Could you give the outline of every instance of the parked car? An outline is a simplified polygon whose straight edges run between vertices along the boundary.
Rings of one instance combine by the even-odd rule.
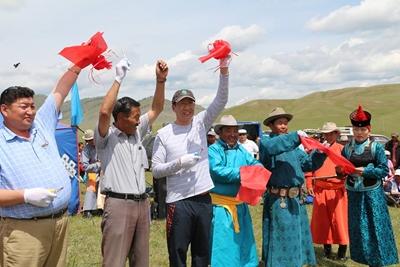
[[[341,133],[340,137],[338,139],[339,142],[344,143],[350,142],[353,138],[353,128],[349,126],[345,126],[347,127],[337,127],[340,129]],[[371,134],[370,136],[372,140],[376,141],[384,145],[390,140],[390,138],[384,135],[378,134]],[[345,141],[346,138],[344,137],[347,137],[347,141]]]
[[[343,127],[338,127],[341,133],[337,141],[342,144],[345,144],[349,142],[353,139],[353,128],[350,126],[347,126]],[[390,140],[390,138],[384,135],[378,134],[371,134],[371,139],[372,139],[384,145]],[[313,138],[318,138],[322,141],[323,137],[319,130],[320,129],[303,129],[304,133],[305,132],[310,136],[315,137]]]

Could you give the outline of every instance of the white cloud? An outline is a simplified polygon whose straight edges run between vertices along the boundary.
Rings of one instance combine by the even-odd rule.
[[[336,10],[325,16],[314,17],[307,23],[307,27],[315,31],[342,32],[365,31],[394,26],[399,24],[400,20],[400,6],[398,0],[363,0],[359,5],[353,6],[344,6]]]
[[[207,106],[211,103],[215,96],[215,94],[212,94],[208,95],[196,96],[196,104],[202,105],[203,106]]]
[[[264,34],[264,30],[259,26],[254,24],[246,28],[241,27],[243,26],[236,25],[228,26],[222,29],[221,31],[204,42],[203,43],[203,47],[207,47],[207,45],[218,39],[222,39],[227,41],[231,44],[233,51],[239,52],[245,50],[250,47],[254,45],[261,39]]]
[[[25,5],[26,0],[0,0],[0,9],[15,10],[20,8]]]

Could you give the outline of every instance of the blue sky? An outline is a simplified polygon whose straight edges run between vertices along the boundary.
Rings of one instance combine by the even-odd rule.
[[[137,99],[152,95],[154,90],[154,63],[159,57],[164,59],[170,64],[170,75],[168,79],[166,96],[170,98],[175,90],[188,87],[194,91],[199,104],[207,106],[215,94],[219,75],[210,69],[218,63],[212,61],[202,64],[196,59],[206,53],[206,44],[220,38],[230,41],[238,57],[234,57],[231,66],[231,82],[229,106],[240,104],[253,99],[294,98],[316,91],[353,86],[362,86],[400,82],[399,72],[400,68],[400,6],[396,0],[333,1],[329,0],[312,0],[196,1],[129,1],[77,0],[61,1],[39,0],[0,0],[0,76],[0,91],[12,85],[23,85],[31,87],[38,93],[49,94],[64,69],[68,66],[68,61],[56,54],[64,47],[84,42],[97,31],[102,31],[109,47],[120,56],[127,55],[134,65],[125,80],[120,95],[128,95]],[[87,71],[82,74],[78,81],[81,97],[103,96],[113,81],[114,70],[95,72],[96,84],[89,80]],[[15,62],[22,62],[18,68],[12,67]],[[113,55],[112,60],[116,62],[118,58]]]

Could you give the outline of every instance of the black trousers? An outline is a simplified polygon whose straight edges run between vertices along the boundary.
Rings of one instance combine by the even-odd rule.
[[[179,267],[186,266],[187,252],[189,244],[191,245],[192,267],[205,267],[209,265],[210,259],[210,229],[212,217],[212,209],[211,198],[209,194],[204,194],[195,196],[175,202],[167,204],[167,218],[166,222],[167,230],[167,241],[169,256],[170,267]]]

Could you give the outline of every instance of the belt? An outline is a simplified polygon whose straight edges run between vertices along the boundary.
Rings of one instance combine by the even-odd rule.
[[[268,187],[267,190],[268,193],[281,197],[285,197],[294,198],[300,195],[300,187],[298,187],[282,188]]]
[[[144,200],[148,198],[148,194],[147,193],[139,194],[128,194],[120,193],[110,192],[106,192],[105,196],[106,195],[108,197],[122,199],[128,199],[136,201]]]
[[[66,212],[67,210],[67,208],[65,208],[55,213],[47,215],[34,217],[30,218],[21,218],[5,217],[1,217],[5,219],[23,220],[35,220],[50,219],[54,219],[62,217]]]

